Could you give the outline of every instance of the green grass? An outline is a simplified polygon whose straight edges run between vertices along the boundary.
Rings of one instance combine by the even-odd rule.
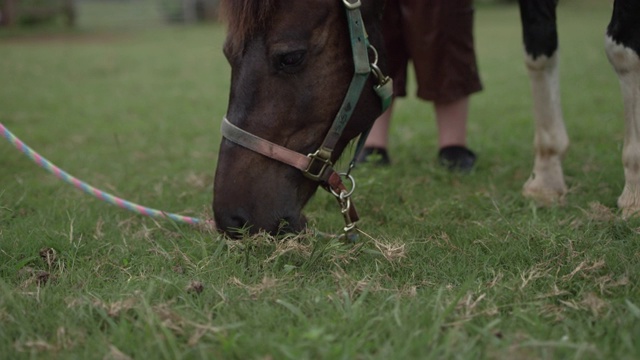
[[[469,143],[479,154],[478,170],[467,176],[449,174],[436,166],[436,132],[431,106],[412,97],[398,102],[391,137],[392,168],[361,167],[354,172],[359,185],[354,196],[362,218],[361,229],[367,233],[355,247],[307,234],[278,241],[261,236],[233,243],[210,231],[142,218],[86,196],[38,168],[7,143],[0,143],[0,352],[5,358],[160,359],[190,358],[275,359],[364,359],[521,358],[640,359],[640,220],[623,221],[614,205],[624,183],[620,155],[623,129],[622,106],[617,81],[603,53],[603,32],[611,10],[609,2],[575,1],[560,5],[561,66],[564,112],[572,143],[564,165],[570,192],[565,206],[539,210],[519,194],[532,166],[533,123],[516,7],[478,6],[476,36],[485,91],[473,97]],[[105,25],[94,27],[81,18],[81,28],[73,31],[57,28],[0,34],[0,121],[43,155],[80,178],[130,200],[165,210],[209,218],[221,118],[228,102],[229,68],[220,51],[225,29],[219,25],[168,28],[158,24],[111,29]],[[320,191],[305,210],[314,229],[337,233],[342,224],[335,200]],[[84,4],[87,14],[100,14],[99,4]]]

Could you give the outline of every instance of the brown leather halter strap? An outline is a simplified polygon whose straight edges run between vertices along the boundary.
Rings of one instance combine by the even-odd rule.
[[[355,71],[351,82],[339,111],[334,120],[320,148],[312,154],[304,155],[259,137],[244,130],[231,123],[226,117],[222,121],[221,132],[224,137],[236,144],[275,160],[289,165],[302,171],[307,178],[317,181],[337,198],[346,224],[344,230],[348,240],[354,241],[356,234],[356,226],[359,216],[350,198],[355,186],[353,178],[348,174],[344,174],[351,182],[352,187],[349,191],[342,181],[342,175],[335,171],[331,159],[333,151],[352,115],[369,75],[373,73],[378,82],[374,89],[381,98],[383,105],[383,111],[389,105],[392,94],[392,83],[390,78],[383,76],[377,65],[377,52],[368,42],[366,32],[360,11],[361,1],[342,0],[346,10],[349,28]],[[369,60],[368,48],[373,50],[375,58],[372,64]],[[363,145],[367,131],[362,137],[360,141]]]

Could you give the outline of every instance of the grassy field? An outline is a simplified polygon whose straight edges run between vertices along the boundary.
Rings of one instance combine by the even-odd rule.
[[[566,206],[540,210],[519,195],[532,166],[533,125],[516,8],[480,5],[477,12],[476,37],[485,91],[473,97],[469,143],[479,153],[478,169],[468,176],[450,174],[436,166],[436,133],[431,107],[410,97],[398,103],[391,139],[391,168],[360,167],[354,172],[359,185],[354,198],[363,219],[360,228],[367,233],[355,247],[306,234],[277,241],[260,236],[233,243],[208,230],[143,218],[90,198],[38,168],[6,142],[0,140],[0,353],[2,358],[162,359],[191,358],[270,359],[541,359],[640,359],[640,220],[623,221],[614,205],[624,183],[620,155],[623,128],[622,105],[617,80],[603,53],[603,30],[609,18],[610,3],[602,1],[566,1],[559,8],[564,113],[573,143],[564,165],[570,190]],[[150,15],[145,26],[127,26],[106,20],[109,13],[127,9],[124,1],[120,6],[84,5],[80,29],[0,33],[0,122],[49,159],[80,178],[123,197],[156,208],[204,218],[211,218],[212,183],[220,137],[219,124],[227,103],[230,70],[220,51],[225,29],[219,25],[169,28]],[[334,198],[319,192],[305,210],[314,229],[337,233],[343,224]],[[83,14],[104,19],[95,26]]]

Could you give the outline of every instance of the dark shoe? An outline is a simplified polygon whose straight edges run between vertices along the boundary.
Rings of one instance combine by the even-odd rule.
[[[439,163],[451,171],[469,172],[473,169],[477,157],[473,151],[463,146],[448,146],[439,150],[438,157]]]
[[[356,163],[371,163],[374,165],[390,165],[390,159],[387,150],[383,148],[373,147],[364,147],[358,155],[356,159]]]

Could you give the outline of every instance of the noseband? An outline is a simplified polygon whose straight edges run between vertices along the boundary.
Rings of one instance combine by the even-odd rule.
[[[225,117],[222,122],[221,131],[224,138],[253,151],[301,170],[305,177],[318,182],[338,200],[345,222],[344,233],[348,241],[355,241],[357,236],[356,227],[359,216],[350,198],[355,188],[355,181],[349,173],[355,164],[355,158],[363,146],[370,129],[362,133],[356,147],[356,151],[347,173],[339,173],[334,170],[331,158],[333,152],[354,111],[369,75],[373,74],[377,81],[374,89],[382,101],[382,112],[391,104],[392,94],[392,81],[388,76],[384,76],[377,64],[378,56],[376,49],[369,43],[360,10],[361,0],[342,0],[347,16],[355,71],[342,104],[320,148],[313,153],[305,155],[266,140],[248,132],[234,125]],[[343,176],[351,181],[351,190],[347,189],[342,180]],[[374,53],[374,61],[370,63],[369,56],[369,48]]]

